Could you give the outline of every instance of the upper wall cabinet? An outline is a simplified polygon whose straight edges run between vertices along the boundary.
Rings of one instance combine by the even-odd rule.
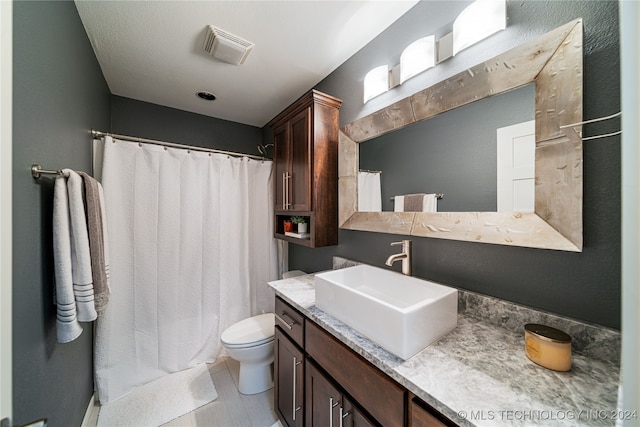
[[[275,237],[294,243],[310,247],[328,246],[337,244],[338,240],[337,187],[338,114],[342,101],[312,89],[266,125],[273,131],[275,174]],[[294,216],[304,217],[308,224],[308,233],[299,233],[295,229],[288,235],[284,224]]]

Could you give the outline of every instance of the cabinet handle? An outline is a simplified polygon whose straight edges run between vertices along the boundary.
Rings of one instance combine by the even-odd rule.
[[[338,401],[334,402],[333,397],[330,397],[329,402],[329,427],[333,427],[333,408],[335,408],[339,403]]]
[[[300,410],[302,408],[296,406],[296,399],[297,391],[296,393],[297,375],[297,366],[301,365],[303,363],[301,362],[297,362],[297,359],[294,355],[293,360],[293,391],[292,396],[293,394],[292,401],[293,399],[292,414],[292,418],[294,422],[296,419],[296,412]]]
[[[292,176],[289,172],[285,172],[285,187],[286,189],[285,193],[286,197],[285,202],[285,209],[289,209],[291,205],[290,200],[290,180]]]
[[[283,190],[282,197],[282,201],[283,209],[286,209],[286,195],[287,191],[286,172],[283,172],[282,175],[282,192]]]
[[[340,421],[339,427],[343,427],[343,422],[344,418],[348,417],[351,413],[349,412],[343,413],[343,407],[341,407],[339,408],[340,416],[339,423]]]
[[[277,320],[278,320],[287,328],[292,331],[292,327],[296,322],[292,320],[292,322],[291,323],[287,323],[281,315],[278,315],[277,313],[273,313]],[[282,316],[286,316],[285,315],[285,314],[283,311]]]

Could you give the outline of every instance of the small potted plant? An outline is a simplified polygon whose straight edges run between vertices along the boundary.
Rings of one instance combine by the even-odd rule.
[[[297,231],[299,234],[306,233],[307,231],[307,225],[306,218],[302,216],[293,216],[292,218],[291,216],[291,221],[295,224],[297,224]]]

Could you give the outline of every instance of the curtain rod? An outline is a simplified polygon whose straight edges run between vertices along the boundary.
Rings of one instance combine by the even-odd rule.
[[[99,131],[91,129],[92,138],[98,138],[106,136],[111,136],[111,137],[132,142],[146,143],[156,145],[175,148],[214,153],[224,154],[235,157],[246,157],[257,160],[271,160],[267,158],[260,156],[234,152],[209,148],[188,145],[169,142],[143,138],[117,134]]]

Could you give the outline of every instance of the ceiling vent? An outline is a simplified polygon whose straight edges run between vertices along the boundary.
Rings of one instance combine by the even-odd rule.
[[[243,64],[254,46],[254,44],[239,37],[211,25],[209,24],[203,47],[204,51],[216,58],[229,63],[237,65]]]

